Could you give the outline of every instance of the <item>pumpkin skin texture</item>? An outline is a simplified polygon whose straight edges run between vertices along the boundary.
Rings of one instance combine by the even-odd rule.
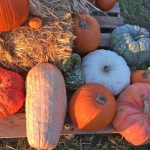
[[[104,11],[105,11],[109,10],[113,8],[117,1],[118,0],[95,0],[95,3],[98,8]]]
[[[0,0],[0,15],[1,13],[0,18],[0,32],[10,31],[14,29],[15,29],[23,24],[26,20],[28,16],[29,12],[29,1],[27,0]]]
[[[131,81],[132,85],[134,83],[146,83],[150,84],[150,68],[146,70],[137,70],[132,72],[131,75]]]
[[[123,135],[125,139],[129,142],[134,145],[141,145],[150,142],[150,126],[149,122],[150,118],[150,96],[149,98],[150,90],[150,85],[145,83],[136,83],[127,87],[120,95],[117,100],[117,112],[113,122],[114,127],[119,131],[121,135]]]
[[[136,67],[136,71],[137,69],[141,69],[145,66],[144,65],[148,63],[150,58],[150,40],[149,35],[150,35],[148,31],[146,31],[146,29],[138,27],[139,26],[134,26],[126,24],[120,27],[118,27],[112,32],[110,42],[110,46],[112,49],[113,50],[124,58],[129,66],[134,67]]]
[[[62,63],[60,64],[59,69],[60,67],[63,73],[63,76],[65,80],[66,87],[68,91],[73,91],[77,89],[82,85],[84,84],[84,79],[83,72],[81,70],[81,57],[76,53],[74,53]]]
[[[104,50],[100,49],[102,50],[97,50],[93,52],[90,53],[83,58],[82,64],[82,68],[86,83],[98,83],[103,85],[110,90],[113,94],[113,95],[117,95],[126,87],[130,84],[130,72],[129,68],[126,63],[124,59],[116,53],[109,50]]]
[[[42,19],[37,17],[34,17],[30,19],[29,22],[29,27],[32,29],[38,29],[42,27]]]
[[[76,38],[74,40],[74,50],[78,53],[82,55],[95,50],[96,49],[97,49],[100,44],[100,36],[101,34],[100,27],[97,21],[94,17],[84,14],[82,15],[75,15],[73,19],[74,26],[73,27],[74,36],[75,34]]]
[[[25,83],[23,78],[18,74],[14,72],[6,70],[2,68],[0,68],[0,101],[0,120],[9,116],[19,111],[22,106],[23,106],[25,99]]]
[[[66,91],[64,80],[62,75],[60,71],[54,65],[46,63],[42,63],[37,65],[30,70],[27,76],[26,87],[27,85],[26,106],[26,124],[27,136],[29,144],[33,147],[37,149],[54,149],[56,146],[59,140],[60,135],[63,127],[66,111],[67,104]]]
[[[86,84],[80,87],[74,94],[70,101],[69,106],[69,114],[72,121],[75,126],[79,129],[85,131],[96,131],[101,129],[105,127],[110,124],[115,114],[116,110],[116,102],[114,97],[110,91],[103,86],[99,84],[93,84],[95,83],[91,84]]]

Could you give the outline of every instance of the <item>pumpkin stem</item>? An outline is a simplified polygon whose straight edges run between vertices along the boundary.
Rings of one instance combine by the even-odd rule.
[[[79,22],[79,27],[83,30],[88,29],[88,25],[86,21],[83,20]]]
[[[108,73],[111,69],[109,66],[104,66],[104,72]]]
[[[150,68],[148,68],[148,69],[144,71],[143,76],[143,78],[148,78],[148,77],[150,73]]]
[[[96,102],[97,102],[104,105],[106,102],[106,101],[105,97],[101,95],[97,95]]]
[[[147,101],[149,101],[147,99],[147,95],[146,97],[143,93],[141,96],[143,101],[144,101],[144,107],[143,111],[145,114],[149,113],[149,105]]]

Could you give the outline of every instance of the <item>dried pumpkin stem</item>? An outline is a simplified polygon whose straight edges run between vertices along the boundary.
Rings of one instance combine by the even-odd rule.
[[[101,95],[97,95],[96,99],[96,103],[97,102],[104,105],[106,102],[106,101],[105,97]]]
[[[144,103],[144,107],[143,111],[145,114],[149,113],[149,106],[147,98],[147,96],[143,94],[142,93],[141,97]]]
[[[88,29],[88,25],[87,22],[82,20],[82,21],[79,22],[79,27],[83,30]]]
[[[104,66],[104,72],[106,73],[110,72],[111,68],[110,66]]]
[[[148,68],[148,69],[144,71],[143,76],[143,78],[148,78],[148,77],[150,73],[150,68]]]

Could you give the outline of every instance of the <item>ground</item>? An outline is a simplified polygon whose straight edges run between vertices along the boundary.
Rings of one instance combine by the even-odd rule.
[[[57,150],[149,150],[150,148],[150,144],[143,146],[136,147],[132,145],[125,141],[123,137],[119,135],[82,135],[78,136],[73,137],[75,138],[70,139],[70,137],[61,137],[59,144],[56,149]],[[150,0],[119,0],[120,5],[122,14],[125,20],[125,23],[135,24],[145,28],[150,31]],[[1,139],[0,142],[0,150],[34,150],[28,145],[26,137],[22,139]]]

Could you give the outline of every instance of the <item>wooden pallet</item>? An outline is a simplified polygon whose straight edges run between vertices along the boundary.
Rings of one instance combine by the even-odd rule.
[[[100,25],[102,33],[101,38],[101,44],[99,48],[109,48],[109,41],[112,30],[119,26],[123,25],[123,19],[120,14],[120,9],[118,3],[117,3],[111,11],[105,12],[109,15],[107,16],[102,13],[98,12],[91,8],[90,10],[91,15],[95,17],[98,21]],[[0,138],[15,138],[26,137],[26,124],[25,113],[18,113],[14,115],[13,115],[8,118],[4,119],[5,120],[0,121]],[[96,132],[85,132],[77,130],[69,121],[70,127],[70,129],[69,130],[63,129],[62,134],[92,134],[117,133],[117,131],[111,126],[113,125],[108,126],[108,127]]]
[[[91,6],[90,11],[91,9],[90,13],[92,16],[96,18],[100,25],[102,34],[101,35],[101,41],[100,48],[109,48],[109,42],[111,33],[115,28],[124,24],[123,19],[123,17],[121,17],[119,4],[117,2],[116,4],[113,8],[112,10],[106,12],[106,14],[102,13],[101,11],[97,11],[93,8]]]

